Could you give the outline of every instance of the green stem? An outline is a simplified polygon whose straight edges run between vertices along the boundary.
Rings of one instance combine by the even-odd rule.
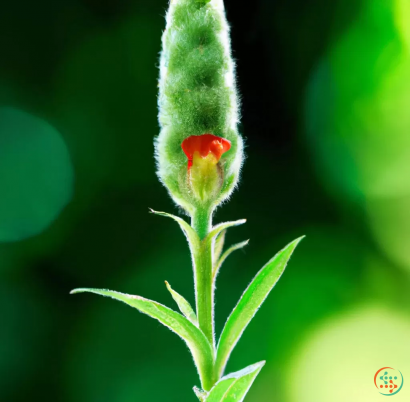
[[[212,226],[212,210],[208,208],[196,210],[192,217],[192,226],[196,231],[201,240],[198,248],[194,250],[193,254],[195,278],[196,304],[197,315],[200,328],[204,333],[213,347],[215,347],[214,336],[213,285],[212,272],[213,268],[212,253],[212,242],[203,240],[209,232]]]
[[[209,232],[212,226],[212,211],[210,207],[205,207],[203,208],[197,208],[192,216],[191,225],[195,230],[202,241],[205,238]]]

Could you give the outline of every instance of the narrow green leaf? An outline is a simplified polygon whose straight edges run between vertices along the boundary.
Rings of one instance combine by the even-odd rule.
[[[249,244],[249,239],[245,241],[241,242],[234,245],[227,249],[219,259],[213,269],[213,279],[214,277],[214,280],[218,273],[220,268],[224,262],[231,253],[244,247]]]
[[[228,375],[221,378],[211,390],[205,402],[242,402],[255,379],[266,362],[262,361],[237,372]]]
[[[165,281],[168,290],[177,304],[180,310],[186,318],[196,326],[198,327],[198,321],[195,313],[188,301],[182,296],[171,288],[171,287],[167,281]]]
[[[220,258],[221,254],[222,254],[225,241],[225,238],[227,230],[225,229],[217,236],[215,240],[214,251],[214,261],[217,262]]]
[[[294,250],[303,237],[301,237],[291,243],[278,253],[259,271],[241,297],[241,298],[229,317],[222,332],[219,342],[217,351],[216,370],[218,377],[222,375],[229,357],[233,349],[239,340],[243,332],[259,308],[281,276]]]
[[[154,301],[137,296],[106,290],[98,289],[80,288],[72,291],[71,294],[86,292],[94,293],[100,295],[110,297],[116,300],[121,301],[156,319],[178,335],[185,341],[192,354],[195,363],[201,380],[201,384],[204,389],[209,389],[212,385],[212,375],[214,356],[212,347],[201,330],[194,325],[182,315]]]
[[[193,228],[184,220],[183,219],[168,213],[156,211],[150,208],[150,212],[157,215],[167,217],[172,219],[177,222],[185,235],[187,239],[190,246],[191,252],[194,250],[199,247],[200,240],[197,234]]]
[[[242,219],[236,221],[226,222],[219,224],[212,228],[211,232],[208,234],[206,238],[208,241],[212,240],[223,231],[231,227],[238,226],[243,224],[246,223],[246,219]]]

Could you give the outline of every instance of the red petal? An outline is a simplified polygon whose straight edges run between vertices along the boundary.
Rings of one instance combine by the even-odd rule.
[[[193,161],[193,156],[195,152],[199,152],[200,156],[204,158],[211,152],[216,158],[219,161],[223,153],[227,152],[231,147],[231,142],[221,137],[216,136],[211,134],[204,134],[199,136],[191,136],[187,138],[183,141],[181,145],[183,150],[189,161]]]

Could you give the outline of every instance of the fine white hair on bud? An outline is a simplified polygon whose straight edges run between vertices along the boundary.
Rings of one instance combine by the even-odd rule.
[[[162,37],[162,45],[158,102],[161,131],[155,142],[158,176],[169,192],[174,201],[190,213],[199,207],[212,209],[230,195],[238,181],[243,158],[243,141],[237,130],[239,119],[239,103],[236,88],[234,63],[232,59],[228,25],[222,0],[172,0],[166,18],[166,28]],[[190,143],[191,154],[187,153],[182,144],[192,137]]]

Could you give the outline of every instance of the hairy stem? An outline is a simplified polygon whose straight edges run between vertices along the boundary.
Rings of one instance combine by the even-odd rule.
[[[196,210],[192,217],[192,226],[196,231],[201,240],[197,248],[193,252],[196,292],[196,307],[199,326],[213,347],[215,347],[214,336],[214,322],[213,299],[213,285],[212,272],[213,268],[212,247],[212,242],[206,240],[205,238],[212,226],[212,210],[208,208]]]
[[[206,207],[196,209],[192,216],[191,225],[195,230],[202,241],[207,235],[212,227],[212,208],[206,206]]]

